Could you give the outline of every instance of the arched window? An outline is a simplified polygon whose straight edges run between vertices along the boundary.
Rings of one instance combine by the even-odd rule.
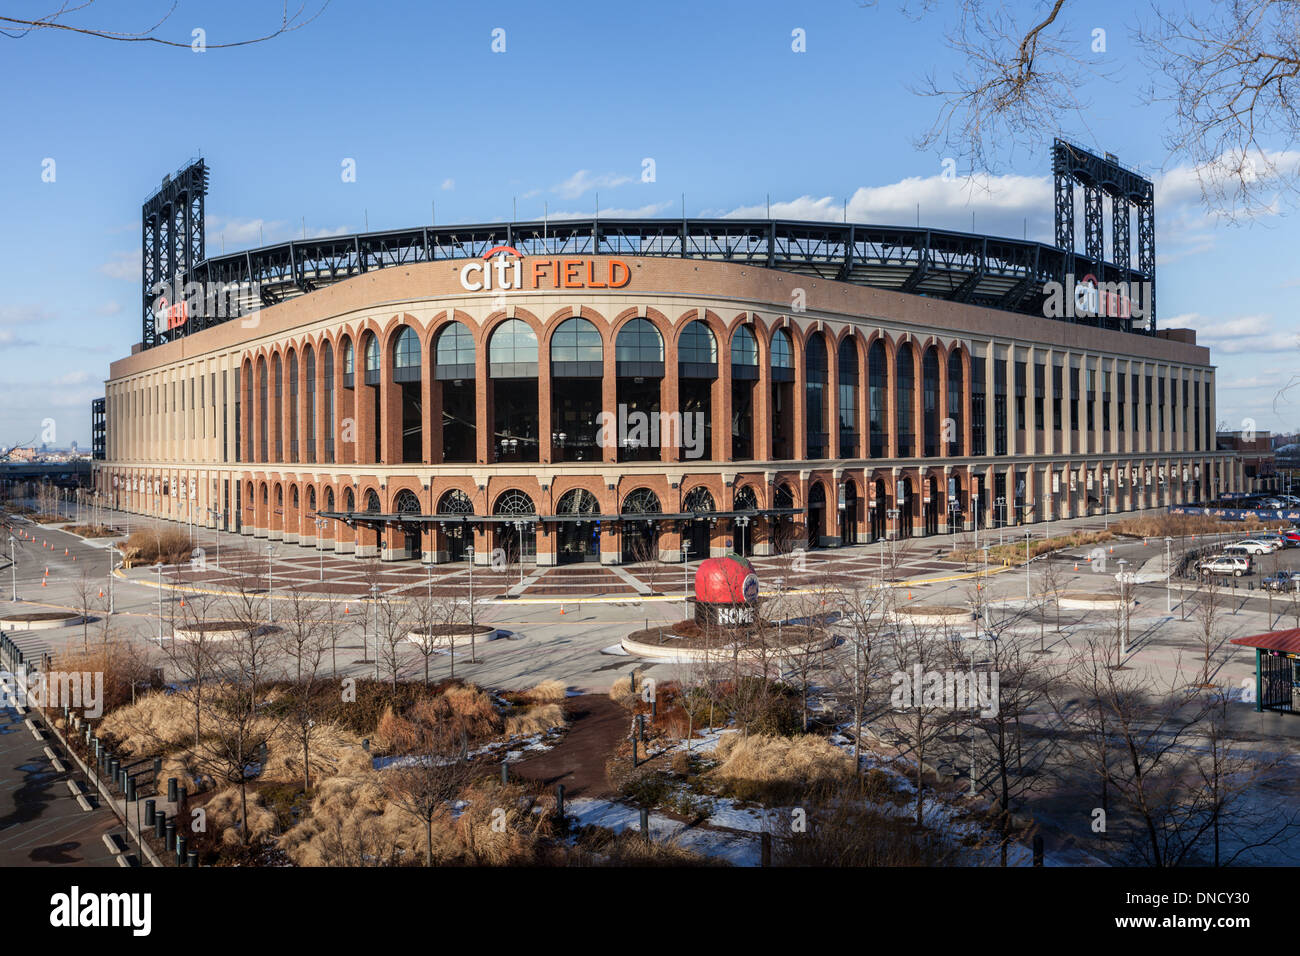
[[[912,457],[916,452],[913,422],[915,375],[913,349],[909,343],[905,343],[899,347],[896,356],[896,387],[894,391],[896,411],[897,451],[899,457]]]
[[[616,339],[616,362],[621,363],[662,363],[664,359],[663,341],[656,327],[648,319],[636,318],[625,324],[619,332]]]
[[[342,364],[343,384],[345,388],[352,388],[354,385],[354,351],[352,342],[349,337],[344,337],[341,347],[342,353]]]
[[[283,419],[282,415],[283,385],[283,362],[278,352],[273,358],[273,406],[272,410],[273,450],[273,461],[283,461]]]
[[[458,489],[451,489],[443,494],[439,500],[437,510],[439,514],[460,515],[472,515],[474,511],[472,502],[466,493]]]
[[[349,488],[345,490],[344,501],[344,508],[346,512],[351,513],[355,511],[355,497],[353,489]]]
[[[694,320],[688,324],[682,333],[678,347],[678,358],[679,364],[692,367],[709,366],[717,366],[717,344],[712,331],[704,321]]]
[[[840,447],[839,454],[841,458],[853,458],[859,455],[858,413],[859,375],[857,341],[852,337],[843,339],[839,346],[837,367],[838,377],[838,426],[840,433]]]
[[[538,344],[536,334],[528,324],[519,319],[507,319],[493,331],[489,346],[490,374],[494,377],[506,378],[535,377],[537,373]]]
[[[939,393],[939,365],[937,349],[932,346],[925,351],[922,359],[923,443],[923,452],[926,457],[934,457],[939,454],[940,424]]]
[[[556,515],[594,515],[599,514],[599,502],[591,492],[578,488],[566,492],[561,498],[556,508]]]
[[[625,498],[621,510],[621,514],[659,514],[662,510],[658,497],[648,488],[643,487],[630,492]]]
[[[949,353],[947,365],[948,387],[948,400],[947,417],[953,423],[948,434],[948,454],[953,455],[963,454],[959,449],[963,439],[963,398],[965,391],[963,384],[964,370],[960,348]],[[1040,426],[1043,419],[1039,417]],[[1043,394],[1040,390],[1040,401]]]
[[[306,402],[306,431],[307,461],[313,463],[316,459],[316,439],[315,441],[317,415],[316,404],[316,354],[314,348],[309,344],[305,348]]]
[[[298,415],[299,371],[296,353],[291,350],[288,354],[289,382],[289,419],[290,461],[298,461],[299,448]]]
[[[580,317],[573,317],[562,322],[552,335],[550,354],[553,375],[560,377],[599,377],[603,371],[603,347],[600,333],[592,322]]]
[[[733,501],[734,501],[733,510],[738,511],[757,511],[757,499],[754,490],[749,486],[744,486],[736,491]]]
[[[420,366],[421,356],[418,335],[414,329],[404,325],[397,335],[393,347],[394,382],[418,382],[420,378]]]
[[[333,350],[331,343],[327,340],[322,345],[323,399],[322,408],[324,439],[325,443],[324,458],[325,463],[334,463],[334,388],[333,371],[334,367]]]
[[[523,492],[516,489],[511,489],[498,497],[494,505],[493,514],[499,516],[524,517],[532,518],[536,516],[536,508],[530,496]]]
[[[475,374],[475,351],[472,333],[464,324],[458,321],[447,323],[439,333],[435,350],[438,379],[472,379]]]
[[[814,332],[805,342],[805,398],[807,457],[811,459],[821,459],[827,457],[829,436],[827,417],[826,389],[828,380],[828,359],[825,336],[820,332]]]
[[[421,514],[421,509],[419,501],[415,493],[408,489],[403,489],[397,493],[395,501],[395,509],[397,514],[404,515],[417,515]]]
[[[368,333],[364,341],[365,373],[365,385],[375,385],[379,384],[380,361],[378,339],[373,333]]]
[[[884,342],[878,339],[871,345],[868,354],[868,369],[869,379],[868,397],[869,401],[868,418],[870,453],[871,458],[881,458],[886,456],[888,447],[887,436],[887,390],[888,386],[887,369],[887,354]]]
[[[773,334],[771,342],[771,364],[773,369],[793,370],[793,350],[789,333],[783,329],[778,329]],[[792,374],[784,380],[793,380]]]
[[[366,492],[366,504],[365,511],[368,513],[381,513],[381,508],[380,498],[377,493],[373,488]]]
[[[753,367],[756,371],[758,364],[758,349],[755,336],[750,326],[746,325],[740,325],[732,337],[731,348],[731,363],[734,369],[738,367]]]
[[[332,488],[327,488],[325,492],[325,511],[334,511],[335,499]]]
[[[701,514],[714,513],[716,509],[713,497],[705,486],[696,486],[686,495],[683,505],[683,511],[693,514]]]
[[[317,498],[314,486],[308,486],[307,492],[308,510],[313,514],[315,514],[317,509],[316,506]]]

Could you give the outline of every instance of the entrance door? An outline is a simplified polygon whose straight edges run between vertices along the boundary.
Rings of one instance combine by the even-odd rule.
[[[689,557],[694,560],[700,560],[710,557],[711,541],[711,527],[708,520],[696,518],[688,522],[687,536],[690,543]]]
[[[560,522],[557,538],[557,563],[561,564],[580,563],[586,561],[594,561],[599,559],[599,532],[597,522],[585,520]]]

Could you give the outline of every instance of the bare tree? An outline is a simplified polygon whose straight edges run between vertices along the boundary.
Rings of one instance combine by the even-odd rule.
[[[157,35],[157,31],[164,27],[176,11],[177,5],[174,1],[163,16],[141,30],[133,31],[112,30],[105,27],[68,22],[69,17],[92,6],[95,0],[81,0],[81,2],[65,2],[44,16],[30,19],[12,16],[0,15],[0,36],[18,39],[33,33],[47,31],[60,31],[127,43],[146,43],[170,47],[195,49],[195,37],[176,41]],[[267,41],[283,34],[291,33],[308,25],[324,12],[330,0],[322,0],[320,8],[308,16],[306,2],[290,13],[288,2],[282,5],[279,24],[269,32],[242,39],[221,43],[204,44],[203,49],[218,49],[244,46]]]
[[[316,724],[313,714],[313,699],[321,684],[320,671],[324,656],[330,641],[330,633],[325,623],[325,613],[320,605],[306,599],[301,592],[295,590],[290,592],[287,608],[288,612],[277,635],[280,651],[293,663],[293,681],[289,688],[290,707],[287,719],[302,749],[304,781],[304,790],[311,792],[310,755]]]
[[[1224,608],[1223,596],[1219,582],[1215,576],[1208,575],[1199,590],[1195,614],[1198,625],[1198,640],[1202,665],[1199,681],[1201,688],[1207,689],[1214,686],[1212,679],[1215,670],[1214,657],[1220,645],[1219,624]]]
[[[419,743],[411,748],[400,768],[391,768],[385,771],[385,790],[391,802],[400,809],[419,820],[425,827],[426,843],[425,866],[434,866],[433,843],[433,824],[438,815],[447,811],[450,803],[472,780],[475,774],[474,766],[460,756],[461,747],[448,727],[442,724],[431,726],[416,722]]]
[[[1163,105],[1167,162],[1186,162],[1197,176],[1206,208],[1223,215],[1253,214],[1271,208],[1279,188],[1295,191],[1298,168],[1293,151],[1300,128],[1296,85],[1300,69],[1300,10],[1286,0],[1227,0],[1197,11],[1188,5],[1156,0],[1147,23],[1136,24],[1129,39],[1157,82],[1137,92],[1133,106],[1150,110]],[[1037,148],[1045,134],[1076,122],[1087,125],[1087,102],[1077,94],[1090,79],[1124,81],[1106,65],[1107,31],[1092,24],[1093,9],[1079,0],[1048,0],[1025,12],[979,0],[953,0],[945,43],[959,55],[960,64],[949,77],[927,76],[914,90],[937,101],[936,119],[917,141],[920,148],[944,147],[967,159],[974,170],[993,169],[1017,148]],[[931,15],[938,4],[921,2],[921,15]]]

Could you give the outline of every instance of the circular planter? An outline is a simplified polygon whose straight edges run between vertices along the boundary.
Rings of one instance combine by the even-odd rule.
[[[416,628],[407,632],[407,641],[420,646],[428,644],[450,646],[453,641],[469,641],[472,629],[467,625],[451,626],[442,625],[432,628],[433,633],[430,637],[426,628]],[[494,639],[498,634],[498,628],[486,625],[475,625],[472,630],[476,638]]]
[[[1062,593],[1058,600],[1059,607],[1063,609],[1086,610],[1102,610],[1117,611],[1122,609],[1125,603],[1118,596],[1102,593],[1076,592]]]
[[[50,629],[81,624],[84,617],[76,612],[44,611],[42,612],[21,612],[0,617],[0,627],[9,630],[37,630]]]
[[[898,609],[897,613],[900,621],[911,623],[915,625],[927,625],[953,629],[972,622],[972,610],[967,607],[948,605],[908,605]]]
[[[244,623],[229,621],[212,621],[173,628],[174,639],[188,641],[227,641],[241,638],[249,632],[249,626]],[[255,636],[264,636],[279,631],[279,627],[273,624],[263,624],[257,626],[254,632]]]
[[[738,657],[748,659],[765,656],[769,659],[810,653],[832,647],[836,642],[835,636],[825,631],[812,632],[808,627],[797,626],[814,634],[806,640],[787,641],[779,646],[760,647],[750,643],[743,628],[734,629],[734,637],[725,633],[720,634],[716,643],[706,644],[699,639],[698,629],[693,622],[680,622],[670,628],[656,628],[636,631],[621,640],[621,648],[631,655],[649,659],[684,661],[718,661]],[[665,630],[671,635],[668,640],[661,643],[652,639],[654,634]],[[673,634],[674,630],[684,627],[688,630],[686,634]]]

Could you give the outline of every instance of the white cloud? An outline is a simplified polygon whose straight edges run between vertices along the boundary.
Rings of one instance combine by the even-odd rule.
[[[1213,352],[1222,355],[1247,354],[1272,354],[1280,352],[1295,352],[1300,346],[1300,334],[1294,326],[1281,323],[1270,314],[1265,313],[1222,318],[1207,316],[1195,312],[1160,319],[1160,326],[1167,328],[1187,327],[1196,330],[1198,344],[1209,347]]]
[[[626,184],[633,181],[631,176],[612,173],[593,175],[590,170],[580,169],[563,182],[553,187],[552,191],[567,199],[575,199],[590,191],[603,188],[607,189]]]
[[[455,180],[452,178],[447,178],[442,181],[440,188],[444,191],[451,191],[455,189]]]
[[[601,219],[628,218],[642,218],[653,217],[661,214],[672,206],[672,202],[667,201],[660,203],[650,204],[636,208],[602,208],[599,213]],[[582,211],[554,211],[549,213],[549,218],[553,220],[562,219],[576,219],[593,218],[596,214],[594,209]]]
[[[101,264],[98,268],[101,273],[115,279],[140,281],[142,274],[142,254],[140,248],[127,251],[121,251],[114,253],[108,261]]]

